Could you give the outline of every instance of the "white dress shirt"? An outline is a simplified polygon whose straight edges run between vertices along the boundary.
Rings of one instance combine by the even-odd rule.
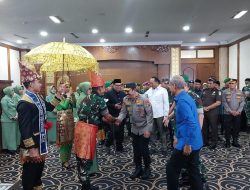
[[[157,88],[153,89],[152,86],[147,92],[146,90],[145,94],[149,99],[150,103],[152,104],[153,114],[153,118],[157,118],[165,116],[167,116],[169,111],[169,101],[168,94],[167,90],[159,85]]]

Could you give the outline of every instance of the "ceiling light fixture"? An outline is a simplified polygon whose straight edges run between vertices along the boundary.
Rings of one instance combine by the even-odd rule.
[[[44,37],[48,36],[48,32],[44,31],[42,31],[41,30],[40,35]]]
[[[100,41],[100,43],[105,43],[107,41],[105,39],[101,38]]]
[[[126,33],[132,33],[133,31],[134,30],[130,27],[126,27],[125,30]]]
[[[248,10],[244,10],[239,12],[233,16],[233,19],[239,19],[240,18],[248,12]]]
[[[63,22],[63,20],[58,16],[49,16],[50,20],[52,20],[54,23],[59,24]]]
[[[195,47],[194,46],[190,46],[189,49],[194,49]]]
[[[183,30],[185,31],[189,31],[190,30],[190,26],[189,25],[185,25],[184,27],[183,25]]]
[[[22,40],[16,40],[16,43],[21,44],[22,44]]]
[[[200,38],[200,40],[201,42],[205,42],[207,40],[205,39],[207,38],[204,37]]]
[[[94,28],[93,27],[92,32],[93,34],[97,34],[99,32],[98,29]]]

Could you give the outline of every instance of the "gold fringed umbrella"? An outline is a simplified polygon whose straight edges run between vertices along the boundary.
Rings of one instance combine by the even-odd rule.
[[[91,53],[90,53],[85,49],[79,45],[62,42],[51,42],[47,44],[44,44],[33,49],[24,56],[24,60],[28,62],[29,63],[42,63],[42,65],[40,69],[41,72],[45,72],[70,71],[91,71],[98,72],[99,70],[99,65],[96,60]]]

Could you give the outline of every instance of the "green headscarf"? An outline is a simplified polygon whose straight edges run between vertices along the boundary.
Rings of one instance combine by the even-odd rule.
[[[53,85],[51,86],[50,86],[48,94],[47,98],[46,96],[46,101],[50,102],[55,96],[55,92],[52,91],[53,87],[54,88],[56,87]]]
[[[105,84],[105,88],[108,88],[112,83],[112,81],[106,81]]]
[[[14,93],[13,87],[10,86],[5,88],[4,87],[3,91],[6,96],[13,97]]]
[[[23,89],[23,86],[19,85],[16,85],[14,88],[14,92],[19,95],[21,95],[19,91]]]
[[[87,92],[91,86],[91,83],[89,82],[83,82],[78,85],[80,91],[80,95],[77,100],[76,105],[77,111],[79,107],[80,109],[80,105],[83,99],[87,96]]]

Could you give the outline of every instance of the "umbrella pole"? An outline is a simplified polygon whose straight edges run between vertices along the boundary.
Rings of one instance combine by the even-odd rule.
[[[64,53],[63,55],[63,66],[62,79],[63,84],[64,82]]]

